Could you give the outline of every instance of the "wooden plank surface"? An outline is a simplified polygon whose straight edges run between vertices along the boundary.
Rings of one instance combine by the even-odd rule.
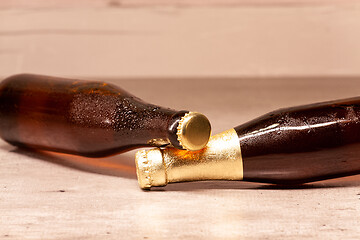
[[[13,147],[4,142],[0,142],[0,239],[358,239],[360,232],[360,177],[356,176],[308,184],[296,189],[283,189],[271,185],[240,182],[206,182],[173,184],[153,191],[141,191],[137,184],[134,162],[134,151],[108,158],[90,159],[50,153],[30,152]],[[272,110],[283,107],[333,99],[351,97],[359,94],[360,78],[283,78],[263,79],[259,78],[225,79],[157,79],[139,80],[109,79],[134,94],[150,102],[179,109],[189,109],[202,112],[210,118],[214,129],[214,134],[237,125]]]
[[[360,74],[360,1],[344,1],[316,3],[302,5],[290,4],[249,5],[240,3],[235,6],[219,6],[205,5],[201,7],[155,4],[150,7],[141,4],[137,7],[107,5],[107,1],[82,1],[68,5],[62,1],[36,1],[32,4],[28,1],[0,1],[0,55],[0,77],[22,72],[67,76],[144,77],[243,76],[307,76],[340,75],[355,76]],[[6,7],[6,2],[14,7]],[[96,3],[105,5],[97,7]]]

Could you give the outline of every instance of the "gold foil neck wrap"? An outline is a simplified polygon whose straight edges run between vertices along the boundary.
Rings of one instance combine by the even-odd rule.
[[[137,171],[140,187],[147,190],[153,186],[162,186],[172,182],[194,181],[209,180],[243,180],[243,168],[240,145],[236,131],[232,129],[229,130],[212,137],[204,149],[197,151],[191,151],[181,150],[174,148],[154,149],[146,151],[142,150],[136,156]]]

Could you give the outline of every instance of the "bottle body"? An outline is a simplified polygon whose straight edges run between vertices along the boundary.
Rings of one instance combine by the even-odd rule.
[[[269,113],[235,128],[239,138],[243,162],[244,180],[250,181],[283,184],[295,184],[345,176],[352,175],[360,173],[360,98],[353,98],[283,109]]]
[[[3,81],[0,85],[0,134],[3,139],[14,145],[39,149],[69,153],[92,157],[97,157],[110,155],[142,146],[167,144],[171,143],[169,138],[175,139],[171,135],[176,133],[176,123],[189,111],[177,111],[147,103],[114,85],[101,82],[81,81],[26,74],[11,77]]]

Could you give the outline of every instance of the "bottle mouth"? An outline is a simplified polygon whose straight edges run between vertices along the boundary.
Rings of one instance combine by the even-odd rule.
[[[178,144],[184,149],[192,151],[196,151],[204,148],[208,142],[210,138],[211,134],[211,126],[209,121],[207,117],[201,113],[195,112],[189,112],[184,115],[180,120],[177,127],[177,132],[176,132]]]

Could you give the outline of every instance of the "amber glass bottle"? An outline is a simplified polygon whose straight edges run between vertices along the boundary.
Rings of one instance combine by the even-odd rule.
[[[238,135],[242,153],[244,173],[244,180],[250,181],[289,184],[295,184],[351,175],[360,174],[360,97],[350,99],[340,100],[279,110],[265,115],[235,128]]]
[[[93,157],[98,157],[110,155],[143,146],[152,146],[171,145],[181,149],[198,150],[206,145],[211,131],[209,122],[205,116],[201,114],[187,111],[177,111],[147,103],[116,86],[102,82],[82,81],[27,74],[11,76],[0,83],[0,134],[2,138],[13,145],[32,148],[55,151]]]
[[[201,180],[243,180],[248,181],[281,184],[297,184],[351,175],[360,174],[360,97],[350,99],[340,100],[282,109],[266,114],[258,118],[212,137],[205,149],[194,152],[178,150],[172,148],[164,149],[157,149],[137,152],[137,164],[140,187],[145,188],[165,185],[170,182]],[[160,161],[164,167],[159,169],[157,173],[144,172],[144,168],[155,168]]]

